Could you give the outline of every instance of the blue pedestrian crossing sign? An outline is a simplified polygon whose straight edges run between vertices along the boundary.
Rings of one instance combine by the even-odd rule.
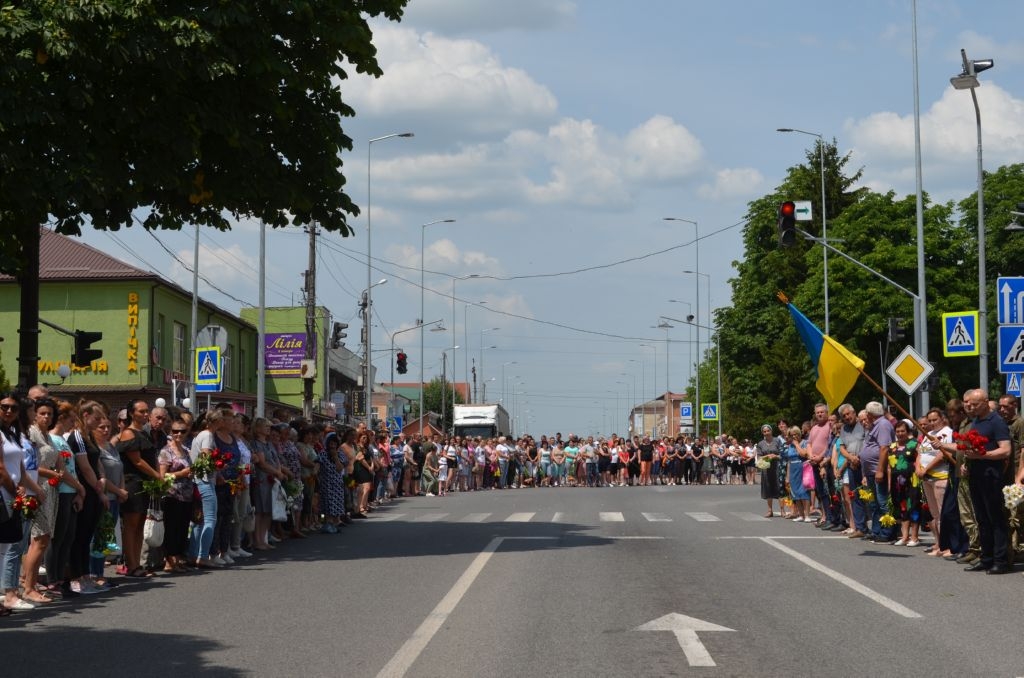
[[[1006,383],[1005,394],[1020,397],[1021,395],[1021,375],[1018,373],[1010,373],[1006,375]]]
[[[693,423],[693,404],[689,402],[684,402],[680,404],[680,418],[683,422],[688,423]]]
[[[979,311],[965,311],[963,312],[942,313],[943,338],[943,356],[948,357],[961,357],[978,356],[981,352],[977,341],[979,322]]]
[[[1024,324],[1024,277],[999,277],[996,284],[997,306],[997,324]]]
[[[200,347],[196,349],[195,360],[195,378],[194,383],[196,393],[203,393],[220,392],[222,385],[221,358],[219,345],[209,347]]]
[[[719,407],[718,403],[703,403],[701,406],[701,421],[718,421],[719,417]]]
[[[999,372],[1004,373],[1024,373],[1024,325],[1017,324],[1013,325],[998,325],[997,344],[999,363]]]

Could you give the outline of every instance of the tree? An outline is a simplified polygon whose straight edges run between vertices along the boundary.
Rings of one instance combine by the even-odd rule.
[[[452,406],[453,394],[456,404],[464,404],[463,398],[453,386],[452,382],[438,378],[434,378],[425,386],[423,395],[424,407],[427,413],[436,413],[439,417],[439,429],[445,431],[451,430],[453,413]],[[419,418],[419,401],[414,401],[411,406],[412,410],[411,419]]]
[[[16,276],[23,287],[19,381],[25,387],[35,379],[39,226],[51,220],[63,234],[80,234],[83,225],[112,230],[130,226],[141,208],[143,227],[178,229],[188,222],[227,230],[233,217],[255,217],[275,227],[316,222],[326,230],[350,234],[347,217],[359,211],[344,191],[341,152],[353,148],[338,119],[355,113],[342,99],[340,83],[348,77],[348,70],[380,76],[368,18],[382,16],[398,22],[407,0],[296,0],[170,3],[153,0],[27,0],[0,7],[0,161],[5,169],[0,181],[0,230],[14,236],[0,241],[0,268]]]

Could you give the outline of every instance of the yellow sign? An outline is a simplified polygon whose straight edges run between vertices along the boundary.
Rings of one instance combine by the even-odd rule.
[[[886,370],[887,374],[891,377],[909,394],[913,394],[924,382],[933,371],[934,367],[922,358],[912,346],[907,346]]]
[[[37,370],[39,374],[57,374],[58,370],[61,365],[67,365],[70,369],[72,374],[106,374],[110,371],[106,360],[98,360],[92,361],[89,365],[81,367],[72,364],[66,360],[39,360],[37,364]]]
[[[138,340],[137,331],[139,323],[139,298],[137,293],[133,292],[128,292],[128,336],[126,357],[127,361],[127,370],[130,375],[138,372]]]

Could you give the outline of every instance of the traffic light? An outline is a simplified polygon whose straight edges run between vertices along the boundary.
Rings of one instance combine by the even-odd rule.
[[[779,238],[779,243],[781,247],[790,247],[795,243],[796,233],[796,221],[795,216],[796,210],[794,201],[783,201],[778,208],[778,217],[777,226]]]
[[[893,317],[888,319],[888,338],[890,342],[898,342],[906,340],[906,331],[904,325],[904,319]]]
[[[76,330],[74,337],[74,352],[71,357],[72,364],[79,367],[86,367],[90,365],[92,361],[99,359],[103,354],[102,350],[98,349],[90,348],[93,343],[102,339],[103,334],[100,332],[95,332]]]
[[[348,326],[348,323],[336,322],[333,325],[331,340],[331,349],[338,349],[344,346],[344,341],[342,340],[348,336],[344,331]]]
[[[405,374],[407,371],[407,357],[406,353],[402,352],[398,352],[396,356],[396,371],[400,374]]]

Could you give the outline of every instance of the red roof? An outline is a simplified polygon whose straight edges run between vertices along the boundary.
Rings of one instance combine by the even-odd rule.
[[[132,279],[153,279],[159,276],[151,272],[141,270],[87,245],[76,239],[58,234],[45,228],[41,228],[40,257],[40,280],[45,281],[67,280]],[[0,281],[12,281],[14,277],[7,275],[0,275]]]

